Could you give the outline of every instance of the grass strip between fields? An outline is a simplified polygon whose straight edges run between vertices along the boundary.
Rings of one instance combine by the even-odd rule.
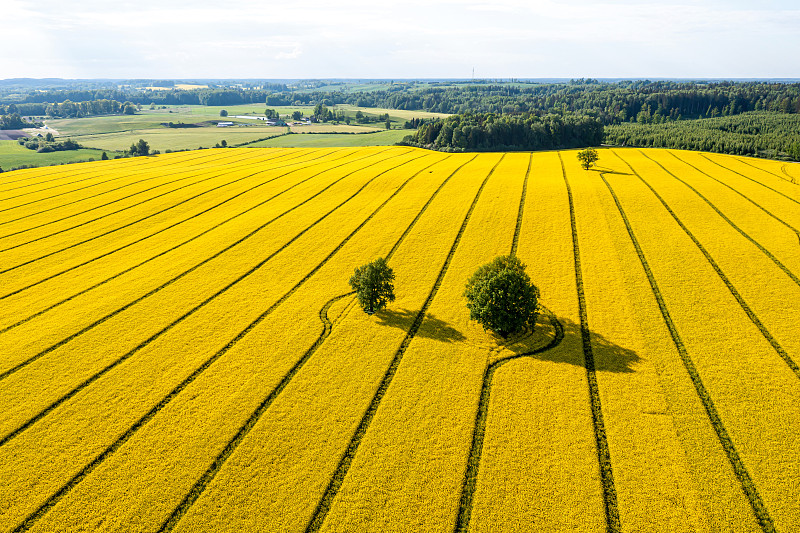
[[[614,190],[601,172],[600,176],[609,190],[619,211],[633,245],[640,260],[657,303],[674,344],[683,364],[708,415],[711,424],[742,488],[764,533],[774,533],[775,529],[771,518],[762,500],[752,479],[739,455],[731,438],[726,429],[709,393],[704,384],[682,340],[672,319],[657,283],[627,216]]]
[[[144,415],[120,437],[80,471],[19,525],[12,531],[17,532],[26,531],[42,516],[58,503],[67,493],[133,436],[135,432],[151,420],[182,391],[281,305],[332,258],[379,212],[414,178],[427,169],[445,159],[441,159],[421,169],[406,180],[319,263],[300,280],[287,292],[232,339],[221,349],[206,360],[156,405]],[[351,294],[347,293],[328,301],[320,311],[320,318],[323,323],[323,331],[319,338],[302,359],[298,362],[259,406],[205,473],[161,527],[160,531],[168,531],[174,528],[180,518],[202,492],[203,488],[208,484],[233,450],[249,431],[263,412],[324,340],[330,332],[332,325],[327,318],[327,311],[334,302]],[[370,179],[358,192],[333,209],[335,210],[351,199],[379,176],[397,169],[402,164],[386,170]],[[425,156],[420,156],[403,163],[410,163]],[[430,203],[432,199],[424,206],[423,211]],[[422,215],[421,211],[414,222]],[[289,242],[280,249],[287,247]]]
[[[70,218],[76,217],[138,195],[152,190],[167,185],[193,177],[190,173],[192,171],[186,171],[189,175],[159,184],[93,207],[56,219],[51,219],[43,223],[0,236],[0,239],[3,239],[66,220]],[[117,191],[121,189],[138,185],[144,182],[156,179],[163,179],[163,174],[159,173],[150,177],[135,181],[85,198],[86,199],[97,197]],[[11,220],[0,223],[0,225],[3,225],[43,213],[42,212],[27,215],[15,220]],[[58,206],[42,211],[44,212],[51,211],[65,206]],[[94,221],[121,211],[120,210],[92,220]],[[235,162],[248,161],[252,159],[240,159]],[[134,206],[139,204],[132,204],[129,208]],[[215,161],[215,163],[219,162],[222,158]]]
[[[800,380],[800,368],[773,336],[749,306],[724,272],[706,249],[684,224],[657,191],[634,170],[632,166],[615,152],[611,150],[614,154],[628,166],[633,174],[637,176],[652,192],[685,233],[694,243],[721,279],[743,310],[776,352],[786,363],[796,376]]]
[[[711,179],[721,184],[737,194],[780,223],[792,231],[798,238],[799,243],[800,241],[800,230],[791,225],[771,212],[761,205],[730,185],[712,176],[706,172],[679,157],[672,150],[667,152],[679,161],[701,173]]]
[[[613,475],[610,453],[605,428],[593,354],[583,282],[575,211],[572,191],[566,173],[561,153],[557,152],[561,163],[562,173],[566,187],[569,206],[576,282],[580,321],[581,333],[593,423],[597,448],[606,517],[607,531],[611,533],[616,533],[622,530],[617,502],[617,495]]]
[[[216,175],[187,184],[182,185],[170,190],[155,195],[117,210],[63,229],[58,230],[48,234],[39,236],[28,241],[22,242],[0,249],[0,253],[6,252],[53,236],[58,235],[107,218],[127,210],[147,203],[180,190],[220,176]],[[167,182],[161,184],[113,201],[107,204],[90,209],[89,211],[154,189],[180,181],[190,179],[196,177],[196,175],[190,175]],[[2,239],[70,218],[86,212],[85,211],[64,218],[47,222],[46,223],[0,237]],[[228,169],[227,174],[234,172],[248,166],[248,163],[254,158],[247,158],[236,161],[236,168]],[[157,176],[149,179],[155,179],[162,176]]]
[[[302,202],[278,215],[199,263],[141,296],[99,319],[79,331],[52,345],[0,375],[0,380],[5,378],[38,359],[75,339],[172,284],[255,235],[276,221],[323,193],[348,176],[372,165],[367,165],[344,175]],[[237,283],[254,272],[269,260],[363,190],[368,184],[364,185],[352,196],[310,225],[260,263],[200,304],[158,333],[88,379],[17,429],[0,440],[0,447],[42,417],[120,363],[151,342]],[[316,174],[321,174],[343,165],[339,165]],[[290,189],[286,189],[270,199],[274,198]],[[408,154],[405,152],[392,157]]]
[[[796,284],[800,287],[800,279],[768,250],[740,228],[707,198],[691,185],[668,170],[657,161],[654,160],[641,150],[638,150],[643,156],[657,165],[665,172],[678,181],[686,186],[705,202],[727,223],[746,239],[754,245],[788,276]]]
[[[88,260],[46,277],[28,285],[1,296],[0,300],[2,300],[34,287],[49,280],[108,256],[162,233],[217,207],[226,202],[222,202],[170,225],[138,239]],[[305,160],[300,162],[264,170],[260,170],[240,179],[245,179],[264,172],[297,164],[306,164],[310,161],[323,158],[331,154],[324,154],[310,160]],[[271,181],[283,177],[295,171],[305,170],[302,167],[268,180]],[[334,160],[341,159],[348,156],[346,155],[340,157]],[[238,194],[243,194],[249,191],[245,190]]]
[[[477,203],[485,186],[497,167],[506,155],[504,153],[482,182],[468,210],[434,284],[428,296],[421,307],[383,377],[375,394],[359,424],[332,477],[306,529],[306,533],[319,531],[332,504],[334,499],[340,488],[360,444],[393,378],[405,352],[419,329],[430,305],[435,297],[461,240]]]

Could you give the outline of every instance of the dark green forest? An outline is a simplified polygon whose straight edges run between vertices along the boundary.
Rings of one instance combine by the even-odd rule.
[[[454,115],[443,120],[423,124],[410,136],[404,142],[409,145],[446,151],[494,151],[533,150],[590,146],[599,145],[603,139],[603,125],[596,119],[583,115],[567,114],[563,115],[549,114],[541,117],[531,113],[507,114],[477,113],[468,113],[463,115]]]
[[[763,112],[750,112],[739,115],[655,124],[624,123],[605,127],[605,143],[621,146],[654,147],[694,150],[782,159],[800,160],[800,115]]]

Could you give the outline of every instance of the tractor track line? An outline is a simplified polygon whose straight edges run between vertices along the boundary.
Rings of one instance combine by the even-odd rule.
[[[494,362],[487,367],[484,373],[478,408],[476,414],[472,440],[463,482],[458,513],[454,529],[455,533],[466,533],[468,529],[477,482],[486,429],[492,382],[495,373],[500,367],[513,360],[527,357],[531,357],[550,350],[559,345],[564,337],[564,328],[558,319],[548,310],[541,308],[547,314],[555,333],[553,338],[545,345],[530,351],[505,357]]]
[[[724,186],[740,196],[755,206],[769,216],[792,231],[798,238],[799,243],[800,241],[800,231],[765,208],[744,194],[725,182],[714,177],[688,162],[680,158],[671,151],[667,152],[682,163],[694,169],[698,172]]]
[[[279,219],[323,193],[350,175],[365,169],[372,165],[368,165],[344,175],[328,185],[307,199],[268,221],[214,254],[141,296],[88,325],[77,332],[61,340],[0,374],[0,380],[4,379],[32,363],[47,354],[61,347],[142,301],[169,286],[209,262],[255,235]],[[299,183],[273,196],[268,201],[284,193],[303,182]],[[339,167],[333,167],[308,178],[304,181]],[[0,447],[5,443],[5,439],[0,437]],[[390,158],[387,158],[372,164],[376,164]],[[286,247],[288,243],[277,251],[279,251]],[[404,155],[408,152],[399,155]]]
[[[518,358],[532,356],[549,350],[560,344],[564,334],[563,326],[552,313],[548,313],[556,336],[547,345],[528,352],[513,355],[500,359],[489,365],[484,372],[478,406],[476,413],[471,444],[463,480],[458,512],[454,528],[455,533],[465,533],[468,529],[482,453],[493,377],[496,370],[507,362]],[[529,178],[532,165],[533,153],[531,153],[527,170],[524,179],[515,229],[512,240],[510,255],[516,256],[523,218]]]
[[[333,303],[341,299],[356,294],[352,291],[334,297],[327,301],[319,311],[319,317],[323,325],[323,330],[313,344],[293,366],[250,416],[245,423],[216,458],[162,525],[159,531],[172,531],[188,510],[201,495],[228,459],[276,398],[327,338],[332,331],[333,323],[328,316],[328,312]],[[423,214],[439,193],[455,174],[465,165],[475,159],[474,157],[454,170],[437,188],[387,254],[385,258],[387,262],[409,234]],[[443,162],[446,158],[432,164],[415,174],[412,178],[431,166]],[[333,254],[324,260],[327,262]],[[375,216],[377,210],[370,217]],[[264,314],[261,320],[268,315]],[[297,290],[299,285],[292,290]]]
[[[99,169],[95,168],[89,168],[82,172],[70,172],[71,169],[61,169],[57,171],[66,175],[57,178],[33,182],[28,184],[1,190],[0,189],[0,194],[12,191],[62,180],[65,178],[69,178],[83,176],[90,174],[94,177],[98,177],[102,176],[104,172],[108,172],[108,168]],[[43,177],[40,175],[35,175],[17,181],[23,181],[35,179],[38,177]],[[67,185],[74,182],[63,183],[62,185]],[[166,166],[171,165],[176,163],[171,163],[163,165]],[[9,182],[6,184],[17,183],[15,182]],[[135,173],[127,174],[128,175],[136,174]]]
[[[781,175],[765,169],[759,167],[742,158],[743,159],[735,159],[738,161],[751,167],[755,169],[774,176],[784,181],[787,181],[791,183],[796,185],[796,182],[789,175],[785,170],[785,163],[781,168],[785,176],[787,176],[789,179]]]
[[[638,174],[629,163],[612,150],[609,150],[628,166],[633,174],[637,176],[651,191],[681,228],[701,252],[731,293],[751,321],[758,329],[776,352],[786,363],[798,379],[800,379],[800,368],[768,330],[745,301],[741,295],[710,254],[684,224],[657,191]]]
[[[701,157],[722,168],[736,174],[765,188],[795,203],[800,205],[800,201],[785,194],[755,179],[747,176],[737,171],[731,169],[712,159],[701,153],[698,153]]]
[[[399,167],[393,167],[388,170],[380,173],[371,178],[352,195],[312,223],[267,257],[185,313],[126,353],[110,363],[65,394],[17,428],[0,439],[0,446],[4,445],[37,422],[49,413],[142,349],[166,333],[212,301],[258,270],[273,258],[334,212],[354,198],[379,176]],[[152,295],[208,262],[212,260],[271,223],[302,204],[298,205],[276,217],[257,230],[203,261],[191,269],[174,278],[143,296],[97,321],[75,334],[61,341],[35,356],[37,359],[72,340],[77,336],[101,324],[144,299]],[[344,176],[334,184],[351,174],[361,171],[369,167],[364,167]]]
[[[572,238],[574,262],[582,341],[595,437],[599,464],[605,511],[607,533],[617,533],[622,531],[617,501],[617,496],[612,468],[610,452],[605,429],[590,333],[588,322],[588,314],[585,297],[574,203],[571,187],[568,180],[561,152],[558,152],[568,196]]]
[[[533,157],[533,152],[531,152],[527,169],[524,177],[521,198],[519,205],[515,229],[512,240],[512,244],[510,252],[510,255],[516,257],[518,245],[524,214],[525,204],[530,173],[531,172]]]
[[[0,222],[0,226],[20,221],[21,220],[56,210],[88,200],[95,198],[123,187],[118,188],[87,196],[82,196],[81,198],[72,201],[35,212],[20,216],[17,218]],[[265,160],[273,160],[287,154],[281,154],[273,158],[268,158]],[[162,178],[164,174],[160,174],[153,178],[146,178],[149,179],[155,179]],[[133,172],[135,173],[126,174],[124,177],[130,177],[139,173]],[[181,170],[180,173],[187,172],[195,172],[195,170]],[[138,180],[140,181],[133,182],[134,185],[146,180]],[[221,157],[214,162],[222,160]],[[170,166],[173,164],[165,165],[166,166]]]
[[[30,231],[71,218],[85,214],[90,212],[156,189],[160,187],[181,181],[196,176],[197,174],[192,175],[187,171],[188,175],[170,181],[164,182],[99,205],[90,208],[79,212],[70,214],[61,218],[49,220],[43,223],[0,236],[0,240],[16,235]],[[163,174],[133,182],[93,196],[95,197],[117,191],[124,188],[135,186],[147,181],[163,179]],[[6,221],[0,224],[2,225],[50,211],[60,208],[58,206],[44,211],[26,216],[19,219]],[[247,158],[236,160],[235,164],[250,162],[257,158]],[[258,163],[270,161],[273,159],[265,159]]]
[[[800,286],[800,279],[769,251],[740,228],[709,200],[691,185],[668,170],[658,162],[646,155],[643,151],[639,150],[642,155],[660,167],[665,172],[675,179],[683,184],[691,190],[704,201],[726,222],[745,238],[754,245],[788,276],[796,285]]]
[[[101,221],[117,214],[144,204],[170,194],[214,178],[221,175],[216,175],[178,186],[170,190],[162,192],[112,212],[104,214],[100,216],[48,234],[39,236],[28,241],[15,244],[6,248],[0,249],[0,253],[6,252],[33,243],[79,228],[97,221]],[[163,183],[150,188],[114,201],[112,203],[176,182],[199,177],[196,175],[191,175],[172,181]],[[235,167],[229,168],[227,174],[239,171],[245,171],[254,164],[250,160],[236,162]],[[1,237],[0,239],[19,234],[78,215],[83,213],[79,213],[59,220],[54,220],[29,229],[23,230]]]
[[[317,176],[317,174],[294,184],[280,192],[204,230],[200,233],[172,247],[146,259],[68,297],[46,307],[27,317],[0,329],[0,335],[46,313],[47,312],[109,282],[181,247],[194,241],[229,222],[247,213],[264,205],[279,196]],[[253,188],[231,197],[207,210],[195,216],[199,216],[228,202],[243,194],[250,192],[256,188],[267,184],[283,176],[278,176],[262,183]],[[6,373],[0,373],[0,381],[5,377]]]
[[[149,214],[136,220],[100,234],[69,245],[65,247],[1,270],[0,274],[4,274],[22,267],[63,252],[114,233],[132,226],[176,208],[219,189],[226,187],[232,184],[240,182],[265,171],[261,170],[212,188],[206,189],[195,195],[184,199],[175,204],[155,212]],[[220,173],[198,181],[198,183],[237,172],[239,170],[233,170]],[[274,167],[268,170],[273,170],[282,167]],[[181,188],[191,186],[187,185]]]
[[[142,427],[152,420],[161,410],[217,360],[226,353],[293,294],[318,271],[370,220],[417,175],[438,162],[434,162],[410,177],[386,200],[354,230],[320,263],[310,271],[286,293],[223,347],[208,359],[173,389],[112,444],[76,474],[72,478],[13,530],[14,533],[26,531],[39,519],[58,503],[62,498],[104,461],[112,455]],[[334,210],[350,200],[379,176],[397,169],[401,164],[386,170],[372,178],[352,196]],[[323,308],[326,314],[334,298]],[[404,163],[412,162],[426,156],[419,156]],[[401,155],[408,155],[408,151]],[[169,519],[162,528],[169,523]],[[335,299],[347,296],[346,294]]]
[[[1,209],[0,213],[15,209],[61,196],[69,194],[97,186],[102,185],[137,174],[137,171],[129,174],[108,179],[89,185],[56,194],[43,198]],[[100,177],[102,176],[100,174],[67,183],[29,192],[15,196],[0,199],[0,201],[6,201],[52,189]],[[171,163],[165,166],[173,165]]]
[[[682,363],[687,372],[714,430],[746,497],[750,504],[754,514],[764,533],[775,533],[774,525],[751,477],[738,453],[732,440],[726,429],[709,393],[704,384],[672,319],[657,283],[620,201],[602,172],[601,177],[608,188],[619,211],[633,245],[639,258],[655,299]]]
[[[8,298],[59,276],[103,258],[155,236],[207,212],[226,202],[222,202],[190,216],[148,235],[137,239],[122,246],[107,252],[44,278],[18,289],[4,295],[0,296],[0,300]],[[302,167],[285,173],[270,179],[263,184],[265,184],[308,167]],[[240,179],[245,179],[267,171],[274,170],[274,169],[260,170]],[[333,168],[347,164],[354,161],[350,161]],[[242,191],[241,195],[249,191]],[[321,156],[316,159],[318,159],[325,156]],[[313,161],[313,159],[304,162]],[[297,185],[304,182],[299,182]]]
[[[787,170],[787,165],[785,164],[781,166],[781,170],[782,172],[788,179],[791,183],[797,185],[797,181],[796,178],[791,175]]]
[[[20,170],[33,171],[34,175],[29,175],[18,180],[9,181],[4,183],[9,184],[32,180],[39,178],[52,176],[56,174],[65,174],[57,178],[38,182],[40,184],[59,180],[72,176],[79,176],[92,173],[100,173],[110,170],[115,171],[120,169],[115,167],[121,167],[122,169],[133,168],[146,167],[150,165],[158,166],[159,164],[155,157],[138,158],[122,158],[118,160],[108,160],[109,165],[104,165],[103,169],[99,169],[86,167],[81,167],[82,172],[74,172],[74,168],[69,168],[78,163],[65,165],[56,165],[60,168],[48,167],[40,167]],[[209,154],[201,154],[203,155],[191,154],[194,156],[167,163],[162,166],[166,166],[213,156]],[[52,171],[47,173],[39,172],[46,169]],[[12,189],[0,190],[0,193],[5,192]],[[92,163],[102,163],[102,161],[96,161]],[[126,166],[123,162],[129,163]]]
[[[306,528],[306,533],[317,532],[322,526],[335,497],[342,485],[361,442],[366,433],[371,422],[396,373],[405,352],[413,340],[423,321],[429,307],[436,296],[458,247],[483,190],[497,167],[504,158],[503,154],[484,179],[479,188],[467,212],[430,292],[414,320],[382,379],[376,392],[343,454],[335,471]]]

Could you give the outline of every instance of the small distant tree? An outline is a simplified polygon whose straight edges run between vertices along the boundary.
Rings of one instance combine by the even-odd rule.
[[[583,169],[587,170],[600,158],[596,150],[592,148],[588,148],[578,152],[577,157],[580,162]]]
[[[228,115],[228,114],[227,110],[223,109],[219,112],[220,117],[227,117]]]
[[[300,120],[303,118],[303,114],[301,111],[297,110],[293,112],[292,115],[293,120]]]
[[[269,119],[278,119],[279,117],[279,113],[274,109],[267,108],[266,110],[265,108],[265,117]]]
[[[54,137],[52,133],[51,132],[47,132],[47,133],[45,136],[45,140],[48,142],[54,142]]]
[[[108,160],[109,158],[106,152],[104,151],[101,156],[101,160]]]
[[[370,315],[377,311],[386,307],[387,303],[395,300],[393,289],[393,283],[395,276],[392,270],[387,264],[385,258],[379,258],[356,269],[348,282],[356,292],[359,303],[364,311]]]
[[[387,118],[385,122],[385,129],[387,130],[391,129],[391,123],[390,119]]]
[[[470,312],[470,319],[475,320],[485,328],[491,330],[504,338],[525,328],[534,328],[537,316],[539,291],[525,272],[525,266],[516,256],[499,256],[489,263],[479,267],[467,283],[464,294],[467,299],[467,306]]]
[[[149,144],[145,141],[143,139],[139,139],[139,141],[131,145],[129,152],[132,155],[147,156],[150,152]]]
[[[227,141],[223,139],[220,143],[223,148],[226,147],[227,147]]]

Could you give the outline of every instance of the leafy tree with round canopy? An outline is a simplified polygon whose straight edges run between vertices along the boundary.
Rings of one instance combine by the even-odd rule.
[[[364,311],[370,315],[377,311],[386,307],[387,303],[395,300],[393,283],[395,276],[392,270],[387,264],[385,258],[379,258],[371,262],[355,269],[354,273],[348,282],[356,292],[359,303]]]
[[[584,170],[588,170],[592,164],[593,164],[600,158],[596,150],[592,148],[588,148],[577,153],[577,157],[580,162]]]
[[[489,263],[479,267],[467,283],[464,295],[468,301],[467,306],[470,311],[470,319],[475,320],[488,329],[505,338],[526,328],[534,328],[537,317],[539,290],[531,281],[525,270],[525,265],[515,256],[499,256]]]

